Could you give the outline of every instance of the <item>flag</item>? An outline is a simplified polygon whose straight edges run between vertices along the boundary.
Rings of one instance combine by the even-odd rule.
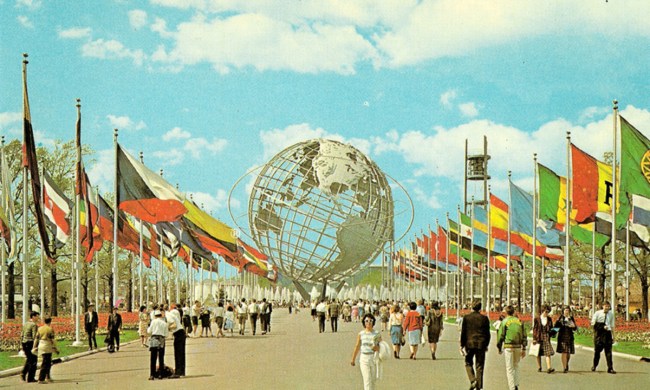
[[[488,214],[484,207],[478,206],[474,206],[473,235],[474,233],[474,246],[477,247],[488,248]],[[491,237],[489,249],[493,252],[503,254],[507,254],[507,241],[502,240]],[[521,251],[521,249],[513,246],[512,251],[516,252]]]
[[[612,166],[597,160],[571,143],[572,173],[572,208],[576,210],[575,220],[579,223],[591,222],[595,221],[596,212],[607,212],[611,213],[611,202],[613,198],[612,171]]]
[[[96,226],[99,220],[98,207],[97,209],[98,196],[90,183],[82,163],[79,163],[78,166],[80,170],[77,176],[76,193],[79,197],[79,225],[78,232],[82,246],[87,249],[85,261],[90,263],[95,252],[101,249],[103,241]]]
[[[562,224],[566,224],[566,209],[567,205],[566,192],[567,181],[565,177],[561,177],[551,170],[543,165],[538,163],[537,165],[538,169],[539,197],[539,209],[538,211],[539,219],[555,221]],[[571,212],[576,213],[575,210]]]
[[[11,182],[9,168],[4,151],[4,145],[0,151],[0,158],[1,170],[0,174],[2,182],[2,200],[0,206],[0,210],[3,214],[2,221],[2,230],[1,234],[5,241],[7,250],[7,256],[9,259],[13,259],[16,253],[16,246],[17,242],[16,235],[16,230],[14,203],[11,193]]]
[[[460,241],[461,245],[465,248],[470,248],[472,245],[472,238],[473,234],[471,217],[461,212],[459,213],[460,217],[459,219],[460,223],[459,228]]]
[[[39,174],[36,152],[36,148],[31,120],[27,87],[26,74],[26,66],[27,60],[23,62],[23,99],[24,115],[22,161],[22,167],[27,169],[31,178],[32,200],[34,208],[34,217],[36,221],[45,257],[54,265],[56,261],[50,248],[49,238],[47,232],[45,217],[41,205],[41,182]]]
[[[619,195],[618,200],[619,208],[616,219],[616,224],[618,229],[623,228],[630,214],[631,210],[630,202],[633,194],[640,195],[650,199],[650,140],[620,115],[621,147],[621,157],[620,161],[621,167]]]
[[[43,172],[43,201],[44,213],[50,224],[51,229],[54,233],[56,239],[55,248],[60,248],[68,241],[71,231],[70,223],[69,219],[71,212],[72,203],[56,185],[52,179],[47,173]]]
[[[273,282],[277,281],[278,274],[276,266],[269,263],[268,255],[267,256],[238,238],[237,241],[240,253],[246,262],[244,269],[249,272],[263,277]]]
[[[156,174],[134,158],[117,144],[117,168],[118,192],[117,197],[119,208],[139,219],[153,224],[161,222],[177,221],[187,210],[183,203],[182,195],[172,186],[160,176]]]

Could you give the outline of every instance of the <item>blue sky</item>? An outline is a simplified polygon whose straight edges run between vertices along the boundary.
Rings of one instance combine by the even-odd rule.
[[[21,138],[21,53],[29,52],[28,80],[33,123],[39,143],[72,139],[76,115],[75,98],[82,98],[83,140],[95,150],[97,163],[89,169],[90,179],[105,191],[112,189],[112,128],[120,128],[120,143],[133,153],[144,152],[145,162],[152,170],[164,169],[165,177],[226,223],[234,225],[227,208],[228,195],[234,183],[251,168],[259,166],[283,148],[301,140],[317,137],[335,138],[355,145],[405,187],[414,202],[415,220],[407,239],[443,218],[461,202],[464,140],[469,139],[469,149],[481,149],[483,135],[488,136],[492,192],[506,200],[507,170],[513,171],[513,181],[532,191],[534,153],[538,153],[539,161],[559,172],[566,172],[566,131],[571,131],[575,144],[598,158],[612,148],[611,101],[618,98],[623,115],[643,132],[650,135],[650,57],[646,48],[650,47],[650,4],[640,1],[456,1],[260,1],[174,0],[81,2],[77,1],[0,0],[0,132],[10,139]],[[246,213],[248,176],[233,194],[231,205],[236,216]],[[395,224],[398,236],[405,232],[409,213],[401,213]]]

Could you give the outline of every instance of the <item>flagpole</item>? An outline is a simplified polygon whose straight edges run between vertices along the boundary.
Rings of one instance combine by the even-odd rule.
[[[474,245],[473,234],[470,233],[470,298],[470,302],[473,302],[474,298]],[[471,212],[470,221],[470,232],[473,226],[474,212],[474,196],[472,196]]]
[[[617,158],[617,130],[618,108],[618,104],[617,100],[613,100],[613,149],[612,172],[613,177],[612,182],[613,187],[612,194],[612,204],[611,249],[611,306],[615,309],[611,311],[614,323],[615,323],[616,311],[616,255],[615,251],[616,243],[616,206],[618,201],[617,186],[617,172],[616,168]]]
[[[201,256],[200,271],[200,297],[201,303],[203,302],[204,292],[204,282],[203,263],[204,260]]]
[[[565,306],[569,306],[570,284],[570,269],[569,265],[570,241],[570,216],[572,205],[570,191],[572,177],[571,176],[571,142],[570,131],[566,131],[567,147],[567,172],[566,195],[566,207],[565,240],[564,267],[564,297],[563,302]]]
[[[146,304],[146,302],[143,298],[143,271],[144,273],[143,264],[144,241],[143,236],[143,221],[138,219],[139,227],[139,253],[140,257],[139,272],[139,295],[140,305]],[[143,153],[144,152],[140,151],[139,156],[141,163],[144,164],[143,159]]]
[[[73,312],[75,319],[75,340],[72,345],[78,347],[82,345],[80,338],[80,270],[80,234],[78,233],[76,238],[75,259],[73,268],[75,276],[75,300]],[[75,173],[75,183],[80,186],[81,164],[81,153],[79,128],[76,123],[75,127],[76,149],[76,157],[77,161]],[[75,217],[78,230],[80,227],[80,214],[79,209],[81,189],[79,187],[75,194],[76,208],[76,215]],[[80,109],[81,107],[79,98],[76,99],[77,118],[77,122],[80,123],[81,117]],[[86,218],[90,219],[90,210],[86,210]],[[88,231],[87,234],[92,235],[93,231]],[[92,250],[90,244],[88,250]]]
[[[6,250],[10,247],[3,238],[0,248],[0,259],[1,289],[0,293],[1,303],[1,319],[2,323],[6,323],[7,297],[5,296],[6,286],[6,280],[5,276],[6,264]],[[0,172],[4,172],[9,168],[5,166],[4,147],[5,149],[5,136],[3,135],[0,139]],[[8,199],[8,194],[4,190],[6,188],[10,188],[9,183],[5,183],[4,180],[9,179],[3,174],[3,191],[2,196],[3,195],[2,206],[7,214],[6,200]],[[14,229],[13,225],[7,228]]]
[[[538,217],[537,202],[537,153],[533,154],[534,167],[533,210],[533,238],[532,257],[533,255],[532,264],[532,270],[531,274],[532,282],[532,295],[531,318],[534,319],[536,315],[536,303],[537,295],[536,290],[537,286],[536,277],[536,260],[537,256],[536,252],[537,244],[536,226]]]
[[[625,321],[629,321],[629,263],[630,231],[629,226],[630,228],[630,223],[629,218],[626,222],[626,260],[625,283],[625,306],[626,308]]]
[[[445,282],[446,294],[445,292],[446,298],[446,314],[445,314],[447,319],[448,317],[449,295],[449,285],[448,281],[449,271],[449,230],[448,230],[445,238],[446,242],[445,259],[446,263]],[[447,219],[448,222],[449,220],[449,212],[446,213]]]
[[[594,221],[592,229],[592,273],[591,277],[592,283],[592,287],[591,312],[595,313],[596,298],[595,295],[596,291],[595,290],[595,286],[596,276],[595,272],[596,262],[595,264],[596,258],[596,247],[595,243],[596,239],[596,225]],[[590,317],[591,319],[591,313]]]
[[[440,301],[439,287],[440,282],[439,273],[440,255],[439,250],[437,243],[439,241],[436,241],[435,250],[436,255],[435,256],[436,262],[435,277],[436,299],[439,303]],[[438,228],[438,220],[436,217],[436,225]],[[440,239],[439,238],[437,233],[436,236],[436,240]],[[430,235],[430,241],[431,239],[431,233]]]
[[[511,305],[511,240],[510,211],[510,207],[508,207],[508,221],[507,244],[508,244],[507,251],[506,277],[506,287],[507,305]],[[508,182],[511,183],[511,171],[508,171]],[[510,192],[510,185],[509,188],[509,196],[511,199]],[[510,198],[510,203],[512,203],[511,200]]]
[[[40,263],[39,275],[40,277],[40,310],[43,315],[45,313],[44,294],[44,275],[43,271],[44,265],[44,253],[43,244],[41,240]],[[41,196],[39,201],[41,204],[41,209],[43,209],[45,191],[41,191]],[[44,169],[45,168],[41,167],[41,179],[43,182],[44,174]]]
[[[487,259],[486,261],[488,266],[487,271],[487,276],[486,280],[487,288],[486,287],[487,292],[488,300],[487,298],[488,314],[490,310],[491,302],[493,305],[493,299],[491,295],[495,293],[495,289],[490,287],[490,283],[491,279],[490,274],[491,273],[489,265],[490,260],[492,256],[491,251],[491,220],[490,216],[491,204],[490,199],[486,193],[487,211]],[[494,273],[494,269],[496,266],[496,260],[492,258],[493,262],[492,273]],[[488,185],[488,193],[491,190]],[[496,279],[494,274],[492,280]]]
[[[95,273],[95,305],[98,310],[99,308],[99,304],[98,300],[99,292],[99,274],[97,254],[98,251],[94,251],[93,254],[94,260],[93,258],[94,263]],[[96,188],[96,202],[98,210],[97,216],[99,221],[101,214],[101,202],[99,202],[99,185]]]
[[[28,197],[27,193],[28,183],[28,166],[23,162],[23,213],[22,217],[23,227],[23,249],[22,258],[23,262],[22,267],[22,294],[23,298],[22,311],[22,325],[24,326],[28,317],[27,298],[28,287],[27,272],[27,263],[29,258],[28,249],[28,228],[27,224],[28,210]],[[27,101],[27,75],[28,53],[23,53],[23,80],[24,109],[25,114],[28,110]]]
[[[463,296],[461,289],[462,285],[462,258],[460,246],[460,230],[457,233],[457,262],[458,266],[457,271],[456,290],[457,312],[457,319],[460,315],[460,308],[462,304]],[[460,224],[460,208],[457,204],[457,219]],[[458,225],[458,231],[460,228]]]
[[[118,299],[118,231],[119,199],[118,192],[119,194],[118,177],[119,172],[118,159],[118,129],[114,129],[115,166],[115,171],[114,190],[115,196],[113,230],[114,243],[113,250],[113,263],[112,267],[113,279],[113,290],[112,303],[111,307],[115,307]]]

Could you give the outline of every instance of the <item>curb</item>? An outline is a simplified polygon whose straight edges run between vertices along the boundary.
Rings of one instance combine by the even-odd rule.
[[[70,355],[62,357],[52,359],[52,365],[62,363],[73,360],[83,357],[102,352],[106,351],[107,347],[103,347],[90,351],[85,351]],[[3,378],[11,376],[21,374],[23,367],[19,366],[2,371],[0,371],[0,378]],[[121,346],[125,346],[140,340],[138,339],[123,343],[122,342]],[[41,368],[41,363],[37,363],[37,370]]]
[[[634,355],[613,351],[612,350],[612,355],[621,358],[634,361],[650,362],[650,357],[646,357]],[[576,349],[580,349],[592,352],[594,352],[594,348],[578,344],[575,344]],[[459,325],[455,322],[445,322],[449,324],[457,326]],[[490,329],[491,333],[496,333],[496,330]],[[556,345],[558,343],[555,341],[551,341],[551,343]],[[532,340],[530,337],[528,340]]]

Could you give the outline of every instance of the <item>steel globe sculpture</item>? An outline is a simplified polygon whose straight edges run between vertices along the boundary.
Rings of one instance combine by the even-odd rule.
[[[394,223],[393,196],[385,175],[374,163],[353,146],[332,140],[316,139],[298,143],[283,150],[273,157],[261,169],[255,181],[249,198],[248,215],[252,238],[261,250],[271,258],[282,274],[297,283],[303,282],[307,283],[337,281],[352,275],[377,257],[382,250],[386,242],[394,238]]]

